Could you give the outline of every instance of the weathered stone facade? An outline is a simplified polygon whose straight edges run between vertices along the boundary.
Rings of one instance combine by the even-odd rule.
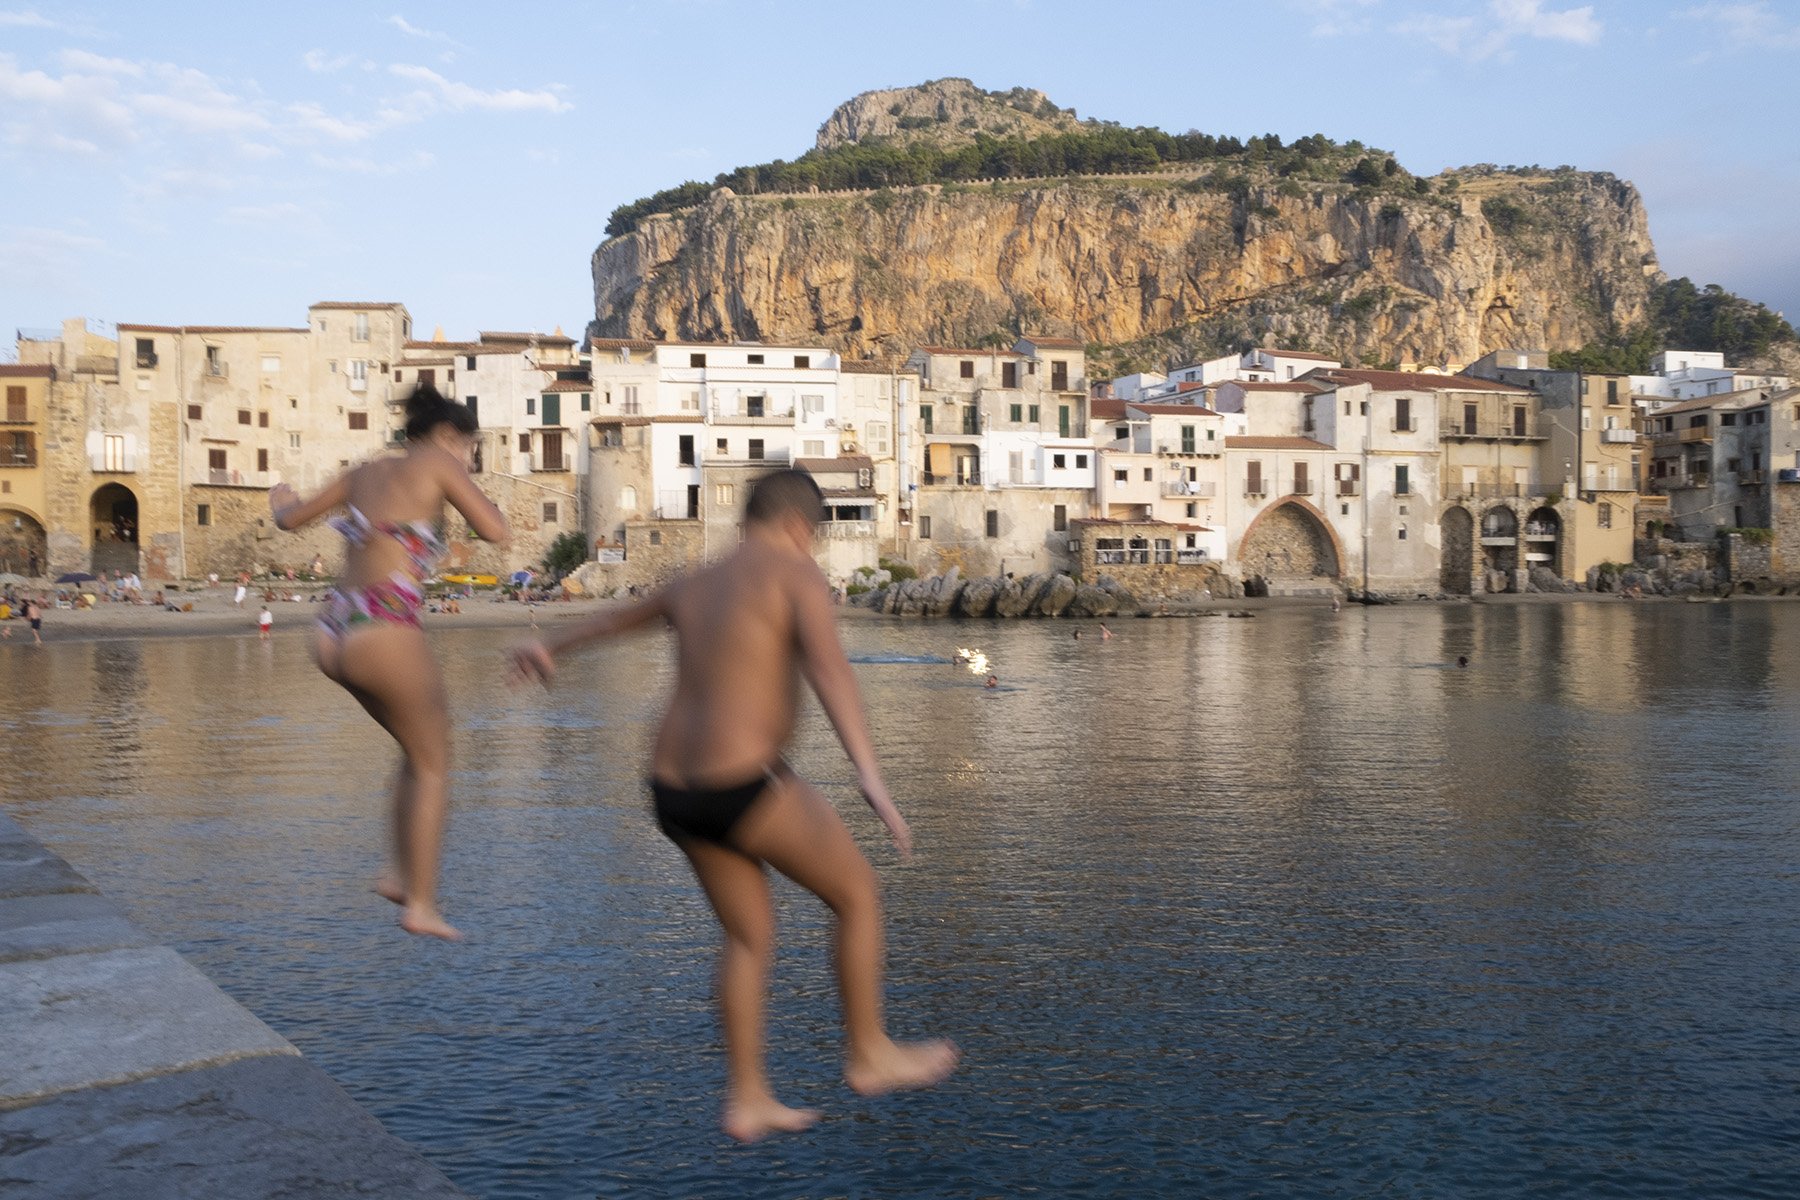
[[[924,574],[939,574],[955,566],[967,577],[994,576],[1069,569],[1072,564],[1068,524],[1087,512],[1093,493],[1087,488],[995,488],[942,486],[920,488],[915,497],[914,538],[906,546],[906,559]],[[1056,529],[1055,510],[1060,505],[1065,513],[1065,529]],[[994,513],[993,536],[988,535],[988,513]]]

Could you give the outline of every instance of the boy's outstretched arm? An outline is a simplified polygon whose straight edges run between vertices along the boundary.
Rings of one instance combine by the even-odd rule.
[[[889,831],[903,859],[911,856],[912,841],[909,827],[891,799],[877,761],[860,690],[838,634],[828,585],[816,567],[799,577],[795,586],[796,637],[799,645],[801,671],[814,690],[856,770],[864,798]]]
[[[607,609],[585,620],[571,624],[541,640],[524,643],[511,648],[508,653],[510,665],[509,680],[515,685],[532,680],[548,683],[555,674],[554,659],[565,651],[593,641],[629,632],[659,618],[667,619],[669,597],[675,584],[647,598],[621,607]]]

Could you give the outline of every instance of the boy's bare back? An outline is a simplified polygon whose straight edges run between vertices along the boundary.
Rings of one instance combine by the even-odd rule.
[[[741,782],[775,766],[795,727],[803,650],[811,622],[831,619],[826,580],[813,561],[752,540],[721,562],[690,575],[665,593],[666,614],[678,636],[676,687],[654,751],[653,773],[675,785],[701,787]]]

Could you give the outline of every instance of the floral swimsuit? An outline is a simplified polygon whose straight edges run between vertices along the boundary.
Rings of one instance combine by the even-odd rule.
[[[421,628],[419,613],[425,600],[423,584],[448,548],[431,523],[422,521],[400,523],[374,522],[354,506],[349,506],[347,516],[333,517],[329,523],[353,546],[364,546],[378,536],[389,536],[399,543],[409,558],[411,571],[396,571],[389,579],[360,587],[338,587],[329,594],[319,623],[334,639],[343,640],[355,625],[372,622],[385,622],[406,627]]]

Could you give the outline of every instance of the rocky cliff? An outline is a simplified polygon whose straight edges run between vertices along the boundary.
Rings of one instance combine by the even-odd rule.
[[[1201,165],[1139,175],[938,184],[871,191],[743,196],[722,187],[694,207],[644,217],[633,230],[603,243],[593,255],[597,335],[823,343],[855,356],[903,353],[919,344],[961,344],[1015,329],[1076,337],[1102,346],[1100,368],[1134,369],[1264,341],[1372,362],[1462,363],[1498,347],[1572,348],[1643,319],[1651,287],[1660,279],[1643,205],[1633,187],[1604,174],[1470,169],[1433,178],[1297,179],[1234,164],[1230,172]],[[841,108],[819,136],[851,137],[900,104],[876,93],[853,114]]]

